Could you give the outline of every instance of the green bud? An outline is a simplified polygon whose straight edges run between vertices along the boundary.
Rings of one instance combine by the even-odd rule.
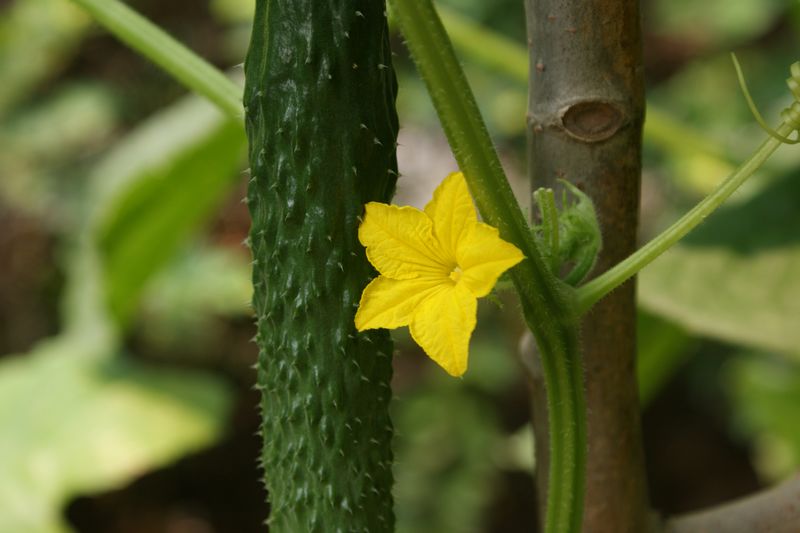
[[[555,195],[552,189],[540,188],[533,194],[540,213],[540,224],[534,225],[534,233],[553,272],[569,285],[576,286],[581,283],[592,270],[602,246],[602,235],[592,200],[583,192],[567,181],[560,180],[564,187],[561,200],[560,211],[556,206]]]

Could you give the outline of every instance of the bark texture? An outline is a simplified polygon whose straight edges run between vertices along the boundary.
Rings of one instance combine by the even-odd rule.
[[[529,169],[533,187],[558,187],[558,179],[569,180],[593,198],[603,231],[603,250],[593,273],[600,273],[630,254],[636,248],[641,166],[641,134],[644,115],[644,98],[639,4],[637,0],[526,0],[530,54],[529,145]],[[597,533],[639,533],[648,530],[648,507],[635,368],[635,281],[630,281],[599,303],[582,321],[582,338],[588,412],[588,449],[586,502],[583,531]],[[547,425],[540,407],[546,405],[542,382],[533,382],[536,442],[547,443]],[[537,446],[538,484],[542,502],[547,478],[546,446]]]

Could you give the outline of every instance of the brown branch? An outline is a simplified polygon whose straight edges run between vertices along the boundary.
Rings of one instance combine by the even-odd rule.
[[[777,486],[744,498],[709,509],[671,518],[665,524],[664,533],[798,533],[800,529],[800,474]]]
[[[630,254],[636,246],[641,165],[641,132],[644,110],[640,18],[637,0],[526,0],[530,51],[529,152],[531,181],[536,186],[557,186],[557,179],[569,180],[593,197],[603,230],[604,248],[594,273],[601,272]],[[629,282],[598,304],[582,323],[588,416],[588,453],[586,507],[583,530],[587,532],[638,533],[646,530],[648,517],[638,398],[635,375],[635,283]],[[534,421],[537,442],[548,442],[542,407],[545,401],[542,383],[533,383]],[[543,496],[547,474],[546,454],[538,455],[538,486]]]

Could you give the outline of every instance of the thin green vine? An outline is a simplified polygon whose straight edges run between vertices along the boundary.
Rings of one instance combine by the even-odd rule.
[[[770,156],[784,141],[771,136],[763,142],[753,155],[740,166],[709,195],[667,229],[627,258],[593,280],[580,287],[577,291],[579,312],[586,313],[594,304],[634,275],[670,248],[711,214],[745,182]],[[792,126],[784,122],[777,129],[778,135],[786,136],[796,129]]]
[[[740,65],[734,53],[731,55],[740,86],[749,107],[757,122],[770,137],[742,164],[709,195],[672,225],[633,254],[590,282],[580,287],[577,292],[579,313],[583,314],[588,311],[594,304],[634,275],[670,248],[712,213],[746,181],[772,154],[782,144],[797,144],[800,140],[791,139],[787,136],[800,129],[800,62],[793,63],[790,68],[791,76],[787,80],[787,84],[794,97],[794,101],[781,113],[783,120],[777,130],[770,128],[761,115],[751,97]]]
[[[502,236],[519,247],[528,258],[510,272],[520,297],[527,324],[535,336],[541,359],[548,400],[550,463],[545,531],[549,533],[579,532],[581,528],[583,505],[586,446],[586,427],[582,369],[572,291],[552,274],[512,193],[469,86],[453,50],[452,45],[430,0],[391,0],[390,4],[413,57],[426,84],[454,154],[466,178],[479,210],[486,221],[499,229]]]
[[[118,0],[71,0],[87,11],[102,25],[123,42],[162,68],[186,87],[207,98],[225,113],[233,118],[241,120],[243,116],[241,100],[242,89],[230,80],[219,70],[138,13]]]
[[[738,81],[749,108],[756,121],[767,134],[779,141],[785,144],[796,144],[800,143],[800,139],[791,139],[785,136],[779,134],[766,123],[753,100],[749,90],[740,64],[735,54],[731,52],[731,56],[736,72]],[[786,81],[796,100],[800,97],[800,62],[796,62],[790,66],[791,77]],[[788,113],[791,121],[797,122],[797,111],[794,105],[784,110],[784,114]]]

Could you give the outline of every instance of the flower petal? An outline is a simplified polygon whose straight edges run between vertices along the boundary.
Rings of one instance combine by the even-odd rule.
[[[449,269],[444,263],[437,243],[433,236],[431,220],[422,212],[412,207],[399,207],[370,201],[366,206],[366,213],[358,231],[359,240],[366,248],[368,260],[381,274],[394,279],[410,279],[422,276],[447,277]]]
[[[428,297],[442,281],[429,278],[422,278],[407,280],[396,280],[380,276],[367,285],[363,292],[355,318],[356,328],[360,331],[369,329],[382,328],[392,329],[408,325],[414,312],[421,301]]]
[[[516,246],[501,239],[496,228],[480,222],[473,225],[458,243],[457,254],[458,265],[463,269],[458,283],[467,286],[475,297],[481,297],[487,295],[493,288],[501,274],[524,259],[524,255]]]
[[[476,210],[466,182],[463,173],[457,172],[447,176],[434,192],[433,199],[425,206],[425,212],[433,222],[434,233],[451,260],[455,261],[455,255],[458,244],[464,232],[477,222]]]
[[[439,285],[438,289],[421,302],[413,316],[410,325],[410,331],[413,338],[431,358],[452,376],[461,376],[467,369],[468,350],[470,338],[476,324],[477,300],[466,287],[458,285]]]

